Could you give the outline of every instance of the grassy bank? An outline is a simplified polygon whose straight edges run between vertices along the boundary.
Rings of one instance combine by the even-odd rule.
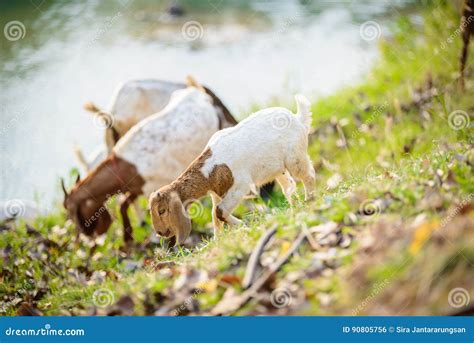
[[[472,115],[474,108],[473,63],[468,64],[466,90],[462,93],[457,85],[458,58],[462,41],[456,33],[460,17],[450,5],[440,4],[417,10],[420,16],[400,17],[391,28],[384,27],[382,31],[391,33],[380,43],[381,58],[362,83],[339,91],[313,103],[314,131],[310,137],[310,151],[317,174],[316,200],[309,203],[300,202],[290,209],[278,192],[267,204],[258,199],[244,201],[237,211],[247,225],[227,231],[217,240],[212,240],[209,200],[193,205],[194,232],[187,246],[169,250],[165,241],[155,242],[148,239],[151,228],[149,221],[143,228],[134,220],[137,245],[130,256],[120,252],[122,234],[118,220],[105,236],[92,240],[82,236],[77,239],[73,225],[66,219],[62,209],[48,216],[38,218],[32,223],[7,223],[0,227],[0,294],[4,313],[8,315],[33,313],[71,315],[104,314],[177,315],[200,314],[315,314],[334,315],[371,314],[375,315],[450,314],[465,308],[453,306],[452,291],[461,289],[471,293],[474,282],[473,145]],[[289,252],[297,236],[305,229],[310,239],[304,240],[293,256],[253,292],[244,292],[241,286],[249,256],[262,234],[271,227],[278,229],[262,255],[259,276],[280,257]],[[111,207],[119,218],[117,206],[112,202]]]

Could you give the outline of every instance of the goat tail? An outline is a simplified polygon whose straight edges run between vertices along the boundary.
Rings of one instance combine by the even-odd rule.
[[[74,148],[74,153],[77,161],[80,166],[87,172],[89,171],[89,166],[80,148],[76,146]]]
[[[83,108],[87,111],[94,113],[102,112],[101,111],[101,109],[96,106],[96,105],[91,102],[86,102],[83,106]]]
[[[295,99],[297,107],[297,112],[296,114],[298,119],[306,128],[308,132],[310,131],[312,122],[311,104],[309,100],[304,96],[299,94],[297,94],[296,96],[295,94]]]

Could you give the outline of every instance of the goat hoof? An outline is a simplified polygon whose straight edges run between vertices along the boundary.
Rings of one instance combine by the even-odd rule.
[[[132,252],[134,245],[133,241],[126,241],[122,247],[120,247],[120,251],[128,255]]]

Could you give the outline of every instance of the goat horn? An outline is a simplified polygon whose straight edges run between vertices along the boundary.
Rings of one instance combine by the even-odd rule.
[[[61,186],[65,196],[66,198],[68,195],[65,185],[64,180],[65,179],[61,178]]]
[[[206,91],[202,85],[196,81],[194,77],[190,75],[189,74],[186,78],[186,83],[188,87],[194,87],[198,89],[204,93],[206,93]]]
[[[75,184],[76,183],[77,184],[80,180],[81,179],[80,174],[78,174],[76,180]]]

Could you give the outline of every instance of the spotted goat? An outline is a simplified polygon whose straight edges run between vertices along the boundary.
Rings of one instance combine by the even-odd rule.
[[[88,171],[95,167],[106,158],[120,138],[127,133],[129,129],[142,120],[164,109],[170,100],[172,94],[176,91],[191,86],[203,89],[211,98],[218,115],[220,129],[235,125],[237,122],[233,117],[230,112],[215,93],[205,86],[202,86],[192,77],[188,75],[186,83],[181,83],[154,79],[136,80],[128,81],[118,86],[106,110],[100,108],[91,102],[87,102],[83,107],[88,111],[94,114],[96,120],[101,121],[101,125],[105,127],[104,145],[97,148],[87,159],[79,148],[75,149],[76,158],[83,169]]]

